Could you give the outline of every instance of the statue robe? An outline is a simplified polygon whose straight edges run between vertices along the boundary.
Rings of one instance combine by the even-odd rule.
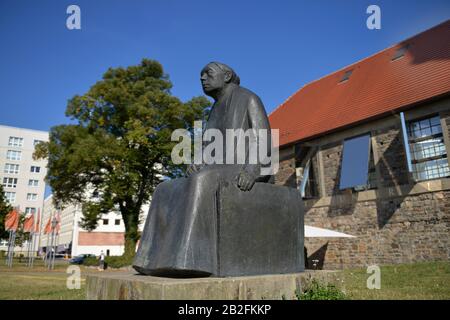
[[[166,181],[158,185],[153,195],[151,204],[138,250],[133,265],[138,272],[145,274],[168,276],[206,276],[217,272],[217,220],[216,213],[217,195],[219,184],[226,181],[236,183],[238,174],[243,170],[254,173],[258,182],[268,182],[270,177],[260,175],[260,163],[254,164],[247,164],[217,164],[203,165],[201,169],[190,176]],[[225,144],[226,129],[266,129],[269,135],[268,144],[270,153],[270,125],[263,105],[258,96],[244,88],[236,86],[214,104],[206,125],[206,129],[216,128],[222,132]],[[224,163],[225,163],[226,152],[224,152]]]

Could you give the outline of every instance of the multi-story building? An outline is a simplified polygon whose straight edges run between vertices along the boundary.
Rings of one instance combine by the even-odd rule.
[[[276,177],[276,183],[298,188],[305,201],[305,224],[332,229],[356,236],[355,238],[305,238],[309,261],[317,260],[323,268],[333,268],[450,259],[450,174],[449,166],[450,140],[450,41],[450,20],[302,87],[270,115],[271,127],[280,130],[280,169]]]
[[[42,208],[45,190],[45,184],[44,179],[47,172],[47,162],[45,159],[35,161],[32,157],[36,144],[41,141],[48,141],[49,137],[48,132],[0,125],[0,183],[2,183],[6,199],[15,207],[19,207],[21,212],[25,214],[35,213]],[[4,240],[2,245],[5,246]]]
[[[99,255],[102,251],[107,255],[122,255],[124,251],[124,237],[125,227],[120,212],[113,211],[103,215],[99,220],[97,228],[92,231],[88,231],[79,226],[82,218],[81,204],[71,204],[65,206],[60,213],[60,231],[56,238],[57,253],[66,253],[72,256],[83,254],[92,254]],[[54,205],[52,194],[45,199],[44,205],[42,225],[42,231],[50,218],[55,217],[58,210]],[[52,240],[51,234],[46,235],[42,232],[40,239],[39,248],[40,252],[47,252]],[[145,219],[150,205],[143,205],[142,210],[141,223],[139,227],[141,232],[145,223]]]

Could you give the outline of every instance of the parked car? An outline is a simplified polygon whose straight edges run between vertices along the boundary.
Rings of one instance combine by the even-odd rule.
[[[81,254],[77,256],[76,256],[69,260],[70,263],[75,264],[82,264],[86,258],[91,257],[97,257],[93,254]]]

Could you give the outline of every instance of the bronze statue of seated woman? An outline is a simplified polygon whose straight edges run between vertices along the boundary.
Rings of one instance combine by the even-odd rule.
[[[231,163],[226,160],[239,158],[238,148],[229,150],[226,139],[228,130],[257,131],[266,132],[267,136],[256,143],[265,143],[265,150],[271,151],[270,126],[263,104],[256,94],[240,86],[240,79],[230,66],[212,61],[201,70],[201,81],[204,92],[215,100],[205,127],[205,131],[213,129],[222,134],[225,146],[221,161],[211,164],[192,164],[187,170],[186,177],[166,181],[157,186],[154,194],[133,266],[141,274],[172,277],[231,276],[298,272],[303,271],[303,211],[301,198],[296,189],[272,185],[271,175],[262,170],[265,163],[250,160],[253,151],[248,144],[244,144],[244,162]]]

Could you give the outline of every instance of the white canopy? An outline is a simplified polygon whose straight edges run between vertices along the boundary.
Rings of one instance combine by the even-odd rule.
[[[304,228],[305,233],[304,237],[336,237],[351,238],[355,238],[355,236],[327,229],[309,226],[305,225]]]

